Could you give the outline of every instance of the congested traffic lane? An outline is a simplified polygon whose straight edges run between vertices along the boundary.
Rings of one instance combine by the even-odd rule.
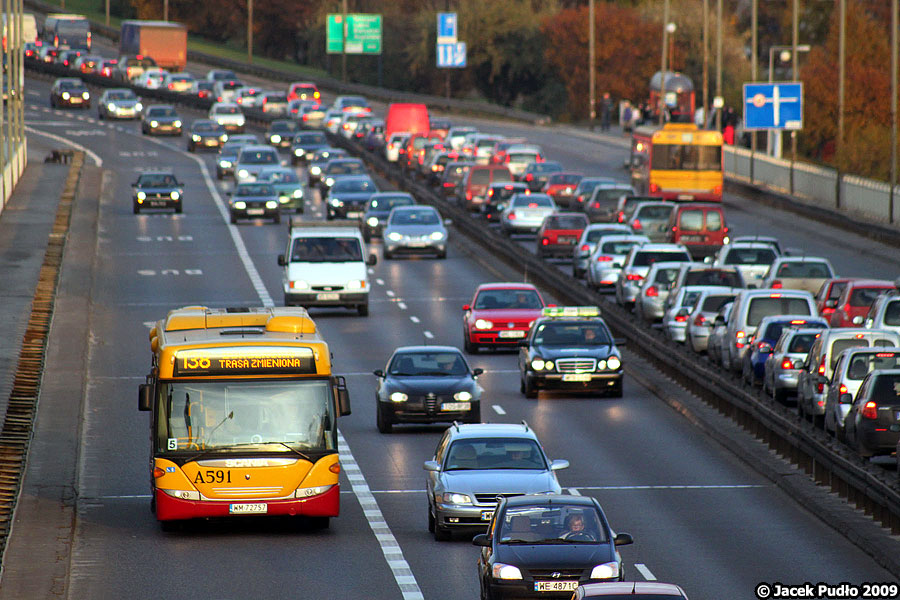
[[[524,418],[535,428],[552,458],[569,458],[573,467],[561,474],[563,486],[598,495],[616,530],[634,533],[636,544],[623,550],[630,576],[642,578],[632,565],[639,562],[658,578],[677,581],[700,597],[724,597],[766,579],[804,580],[830,577],[824,565],[841,562],[852,581],[885,578],[864,556],[704,437],[629,379],[624,398],[616,401],[544,396],[537,402],[524,400],[518,393],[514,354],[474,356],[472,365],[487,368],[485,419],[514,422]],[[142,588],[177,596],[186,589],[214,597],[246,597],[250,590],[279,593],[300,578],[304,591],[335,594],[345,590],[372,590],[366,582],[390,580],[390,573],[352,495],[344,494],[343,513],[329,533],[282,533],[273,524],[217,525],[172,538],[160,533],[146,508],[147,498],[119,497],[145,494],[146,424],[128,399],[148,367],[144,321],[159,318],[169,307],[195,303],[226,307],[253,299],[255,290],[247,284],[220,284],[220,278],[207,278],[189,294],[180,294],[177,280],[159,280],[166,292],[140,283],[137,289],[147,295],[134,299],[135,259],[116,260],[116,253],[133,250],[137,217],[130,214],[130,189],[120,184],[114,196],[121,204],[101,213],[102,230],[112,237],[99,279],[111,279],[120,285],[106,285],[96,303],[111,316],[99,319],[95,337],[109,348],[94,349],[91,377],[104,387],[90,389],[84,471],[89,476],[75,549],[72,597],[113,597]],[[423,461],[431,456],[441,428],[419,428],[384,437],[374,428],[374,368],[380,368],[395,345],[423,342],[461,344],[461,308],[478,283],[512,277],[496,264],[490,269],[454,244],[446,261],[416,259],[379,262],[372,272],[375,288],[371,317],[363,319],[344,311],[312,311],[333,349],[338,370],[348,373],[355,411],[340,426],[426,598],[471,598],[477,595],[474,567],[476,550],[461,536],[457,542],[437,545],[426,530]],[[229,269],[225,278],[245,279],[223,219],[216,221],[213,202],[198,182],[183,219],[146,216],[165,233],[176,221],[213,240],[217,260]],[[236,228],[274,301],[280,302],[280,275],[274,259],[284,244],[285,227],[241,225]],[[159,557],[153,571],[167,574],[172,581],[147,580],[132,558],[148,551]],[[748,488],[644,489],[640,485],[756,485]],[[183,141],[147,142],[136,135],[128,141],[131,152]],[[196,581],[194,570],[230,574],[219,581]],[[804,542],[788,551],[776,542],[787,532]],[[394,584],[378,586],[377,597],[400,597]],[[123,483],[107,482],[96,466],[104,463]],[[268,567],[247,574],[247,556]],[[108,168],[123,171],[135,167],[121,158]],[[180,169],[193,169],[182,154],[172,153]],[[176,252],[178,268],[188,268],[190,257]],[[499,405],[507,414],[491,416],[491,404]],[[773,538],[759,533],[762,522]],[[341,570],[337,581],[325,574]],[[105,142],[85,139],[93,148]],[[711,507],[698,515],[697,504]],[[626,489],[589,489],[615,485]],[[202,156],[209,169],[213,156]],[[710,567],[697,568],[697,557]],[[122,443],[134,450],[121,453]]]

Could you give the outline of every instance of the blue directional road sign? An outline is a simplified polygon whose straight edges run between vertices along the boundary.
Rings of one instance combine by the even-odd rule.
[[[744,83],[744,129],[750,130],[769,129],[802,130],[803,100],[803,90],[802,83]]]
[[[437,18],[437,44],[448,44],[457,42],[458,22],[457,13],[438,13]]]
[[[454,68],[462,68],[466,67],[466,45],[463,41],[457,43],[437,44],[437,67]]]

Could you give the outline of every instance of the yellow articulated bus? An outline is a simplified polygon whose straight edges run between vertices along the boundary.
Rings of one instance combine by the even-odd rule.
[[[651,195],[665,200],[698,201],[710,201],[721,202],[723,189],[722,136],[718,131],[702,130],[695,125],[682,123],[668,123],[661,128],[653,127],[639,127],[633,132],[632,146],[629,164],[632,176],[632,185],[640,195]]]
[[[139,410],[150,412],[152,509],[165,529],[185,519],[253,515],[296,515],[310,518],[314,526],[327,527],[330,517],[339,516],[339,464],[337,440],[337,417],[350,414],[350,401],[344,377],[332,375],[329,348],[304,308],[238,308],[220,309],[192,306],[173,310],[150,330],[152,365],[146,383],[139,387]]]

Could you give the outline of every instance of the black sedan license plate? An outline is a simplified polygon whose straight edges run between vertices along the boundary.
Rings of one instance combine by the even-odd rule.
[[[578,586],[578,581],[534,581],[534,591],[541,592],[558,592],[575,591]]]

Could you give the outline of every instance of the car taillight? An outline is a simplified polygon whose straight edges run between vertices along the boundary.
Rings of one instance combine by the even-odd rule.
[[[626,275],[626,280],[631,281],[640,281],[644,279],[643,275],[642,275],[635,273],[630,273]]]
[[[694,325],[699,327],[704,325],[706,321],[706,317],[702,314],[699,314],[694,320]]]
[[[848,393],[848,389],[846,385],[845,384],[841,384],[839,388],[839,394],[843,394]]]
[[[617,221],[620,223],[624,223],[624,213],[620,212],[619,212],[617,216]]]
[[[174,90],[174,83],[170,83],[169,85],[168,83],[168,89],[173,90]]]
[[[529,182],[533,181],[534,177],[532,173],[528,173],[525,178],[525,182]]]
[[[600,203],[598,202],[594,202],[592,206],[592,208],[599,209],[600,207]]]
[[[515,220],[516,218],[516,214],[517,213],[513,212],[508,215],[508,219],[511,220]]]
[[[308,114],[304,114],[302,117],[303,122],[304,121],[308,121],[309,117],[309,115]]]
[[[779,289],[783,288],[783,283],[779,280],[774,280],[771,285],[771,287],[775,289]]]
[[[455,185],[451,182],[444,182],[443,185],[445,187],[452,187]]]
[[[742,331],[737,331],[735,334],[735,347],[739,349],[744,347],[744,342],[746,338],[746,332]]]
[[[791,359],[787,358],[785,358],[782,362],[780,367],[784,370],[792,370],[794,369],[794,365]]]
[[[675,321],[678,322],[685,322],[687,319],[687,315],[679,314],[675,316]]]
[[[576,200],[578,201],[576,202],[583,203],[584,201],[584,197],[583,195],[579,195]]]
[[[59,40],[58,36],[54,36],[54,46],[58,46]]]
[[[600,262],[609,262],[613,261],[612,256],[606,255],[601,255],[597,257],[597,261]],[[630,276],[627,277],[630,279]]]
[[[550,244],[550,239],[545,237],[543,238],[542,239],[542,245],[546,246]]]
[[[471,191],[467,191],[466,194],[466,199],[468,200],[472,200],[473,198],[473,194]]]
[[[825,375],[825,369],[826,371],[825,362],[825,357],[823,356],[820,363],[818,367],[818,374],[821,375]]]
[[[642,225],[639,219],[635,219],[632,224],[632,229],[635,230],[642,230]]]
[[[867,401],[864,406],[860,413],[861,417],[868,419],[873,420],[877,419],[877,403],[874,401]]]
[[[590,245],[588,244],[583,244],[580,249],[581,251],[586,252],[590,250]]]
[[[771,351],[772,348],[770,343],[766,342],[758,342],[757,345],[757,350],[761,352],[767,352]]]
[[[655,286],[649,286],[644,292],[645,296],[650,297],[658,297],[658,288]],[[685,319],[681,319],[682,321]]]

